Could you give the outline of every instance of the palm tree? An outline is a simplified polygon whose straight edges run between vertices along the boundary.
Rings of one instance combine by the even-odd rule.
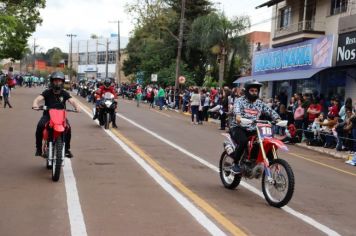
[[[250,26],[250,21],[248,16],[234,17],[231,21],[222,13],[211,13],[208,15],[202,16],[198,18],[194,21],[192,26],[192,30],[189,36],[188,45],[192,47],[197,47],[201,50],[205,51],[217,56],[219,64],[219,87],[221,88],[223,84],[226,60],[227,55],[229,55],[232,51],[232,49],[240,47],[241,46],[237,44],[242,40],[238,40],[242,33]]]

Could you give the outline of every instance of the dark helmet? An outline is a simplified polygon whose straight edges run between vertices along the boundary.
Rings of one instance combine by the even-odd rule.
[[[50,82],[53,82],[54,79],[60,79],[64,82],[65,81],[65,77],[63,73],[61,72],[53,72],[50,76]]]
[[[256,80],[252,80],[247,82],[246,82],[244,86],[245,92],[244,90],[245,94],[245,95],[249,100],[254,102],[254,101],[258,99],[258,95],[260,91],[260,89],[263,85],[257,81]],[[257,88],[258,90],[258,91],[257,95],[253,95],[249,93],[249,89],[251,88]]]
[[[109,88],[111,85],[111,79],[110,78],[106,78],[104,81],[104,83],[103,83],[106,88]]]
[[[58,92],[59,91],[62,89],[63,89],[64,84],[65,80],[65,77],[63,73],[61,72],[53,72],[50,76],[50,83],[53,90]],[[62,85],[54,85],[53,82],[55,79],[59,79],[62,80]]]

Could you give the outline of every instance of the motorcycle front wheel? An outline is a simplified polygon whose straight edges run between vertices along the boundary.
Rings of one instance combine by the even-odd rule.
[[[105,129],[109,129],[110,121],[110,113],[106,113],[105,117],[106,115],[105,125]]]
[[[227,151],[224,151],[221,156],[219,164],[219,170],[220,178],[225,188],[230,189],[235,189],[240,183],[241,179],[241,175],[236,175],[231,172],[231,168],[233,167],[234,163],[234,159],[225,152]]]
[[[293,195],[294,191],[295,180],[293,171],[288,162],[282,159],[275,159],[270,162],[271,179],[267,178],[266,169],[262,178],[262,190],[266,200],[270,205],[279,208],[285,206],[291,199]]]
[[[59,180],[62,166],[62,158],[64,155],[64,153],[62,137],[58,137],[55,142],[54,147],[54,153],[52,165],[52,179],[55,183],[56,182]]]

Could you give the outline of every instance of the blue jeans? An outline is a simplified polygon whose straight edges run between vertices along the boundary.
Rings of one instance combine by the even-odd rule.
[[[192,122],[194,122],[194,115],[196,118],[196,122],[200,122],[199,121],[198,115],[199,105],[193,105],[195,106],[191,106],[192,118]]]
[[[164,104],[164,97],[159,97],[159,105],[161,111]]]
[[[353,151],[356,152],[356,127],[353,127],[352,132],[353,146]]]

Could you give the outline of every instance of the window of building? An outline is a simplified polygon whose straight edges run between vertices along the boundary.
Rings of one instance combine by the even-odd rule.
[[[79,53],[79,65],[86,65],[87,64],[87,60],[86,53]]]
[[[100,51],[102,52],[98,52],[97,58],[98,62],[96,63],[101,64],[105,64],[106,52],[104,51]]]
[[[333,15],[338,14],[344,12],[348,11],[347,10],[347,6],[348,0],[331,0],[331,6],[330,15]]]
[[[88,65],[89,64],[91,65],[96,64],[96,52],[89,52],[88,57],[89,61]]]
[[[284,28],[288,27],[291,23],[291,7],[289,6],[287,7],[286,7],[280,10],[280,21],[279,28]]]
[[[108,63],[111,64],[115,64],[116,62],[116,51],[109,51],[108,54]]]

